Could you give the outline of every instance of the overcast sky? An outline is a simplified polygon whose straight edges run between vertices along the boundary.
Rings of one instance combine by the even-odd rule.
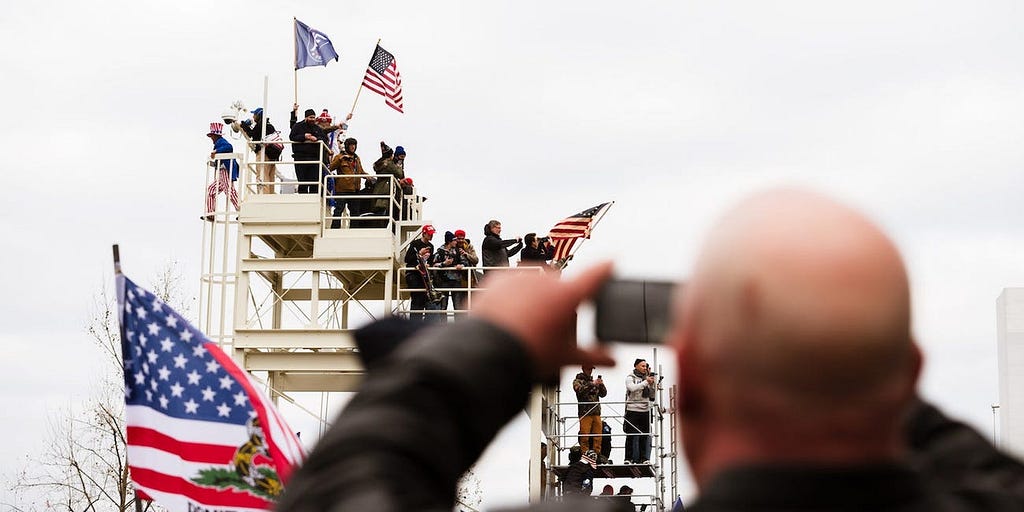
[[[293,99],[292,16],[329,35],[341,61],[298,71],[300,104],[341,114],[350,108],[376,39],[394,54],[404,81],[406,114],[388,109],[379,95],[363,93],[351,124],[364,161],[374,161],[379,139],[408,148],[407,172],[428,198],[425,214],[441,231],[463,228],[477,241],[487,219],[501,218],[507,235],[546,230],[558,219],[609,199],[617,202],[578,256],[575,268],[610,257],[623,274],[668,278],[684,276],[712,219],[737,199],[769,185],[796,185],[823,191],[864,210],[891,234],[907,259],[913,288],[915,331],[927,354],[924,394],[991,434],[991,404],[997,401],[994,301],[1003,287],[1024,285],[1024,240],[1020,235],[1024,118],[1022,4],[1013,1],[829,2],[704,1],[700,2],[403,2],[78,2],[7,4],[0,19],[0,109],[5,115],[0,134],[7,150],[0,164],[7,194],[0,206],[1,265],[7,269],[0,307],[0,435],[4,462],[38,450],[49,414],[88,395],[101,361],[82,329],[94,294],[111,273],[109,246],[120,242],[128,275],[145,283],[169,260],[180,261],[191,291],[198,288],[206,129],[234,99],[255,107],[261,102],[264,75],[271,81],[270,120],[283,128]],[[491,457],[484,475],[487,506],[525,500],[524,420],[517,420]],[[627,367],[603,372],[624,377]]]

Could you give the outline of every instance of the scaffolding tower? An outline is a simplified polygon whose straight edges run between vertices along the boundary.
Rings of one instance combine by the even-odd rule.
[[[388,195],[331,195],[325,177],[310,185],[314,193],[295,193],[298,183],[292,180],[257,181],[263,170],[275,165],[277,174],[295,164],[319,162],[267,162],[255,157],[246,138],[235,142],[235,154],[219,154],[207,163],[207,184],[216,183],[221,162],[236,159],[241,169],[235,185],[240,201],[236,211],[223,193],[216,195],[216,207],[204,217],[200,301],[200,327],[248,372],[266,376],[267,389],[275,400],[292,392],[354,392],[363,372],[352,335],[353,327],[407,308],[407,292],[400,298],[399,277],[406,245],[423,227],[421,197],[397,192],[401,184],[392,176],[376,176],[391,183]],[[387,211],[356,217],[339,212],[341,229],[333,229],[328,200],[345,198],[365,205],[387,203]]]
[[[234,139],[235,153],[219,154],[207,162],[207,194],[214,191],[223,161],[237,159],[240,169],[238,181],[232,184],[238,192],[238,209],[234,208],[226,194],[216,193],[213,208],[202,215],[203,227],[198,326],[247,372],[264,378],[267,392],[275,402],[297,392],[353,392],[358,388],[364,372],[352,333],[355,327],[386,316],[410,312],[410,292],[421,291],[404,285],[405,251],[427,223],[423,218],[423,199],[413,190],[399,193],[400,182],[389,175],[374,178],[390,182],[388,194],[337,195],[327,190],[329,176],[307,184],[314,193],[296,193],[301,183],[288,179],[285,170],[297,164],[322,162],[265,161],[252,151],[249,140],[240,136]],[[530,501],[560,498],[556,480],[564,469],[563,456],[578,434],[569,432],[574,416],[564,414],[563,408],[577,403],[561,403],[556,386],[537,386],[526,409],[532,423],[530,461],[541,461],[540,440],[551,446],[551,466],[529,465]],[[675,415],[658,391],[657,413],[652,429],[654,463],[647,465],[601,465],[599,478],[650,478],[652,491],[635,497],[664,511],[667,477],[673,497],[676,492]],[[331,199],[388,205],[386,210],[357,216],[331,210],[326,203]],[[477,287],[438,289],[466,293],[470,306]],[[485,267],[464,268],[469,283]],[[463,311],[420,311],[425,314],[462,315],[469,309]],[[317,418],[322,425],[328,424],[323,408]],[[279,179],[260,181],[265,171]],[[540,266],[513,270],[542,272]],[[607,407],[615,408],[615,402],[602,402]],[[290,141],[280,141],[287,151]],[[321,154],[328,149],[320,143]]]
[[[673,501],[678,495],[678,427],[675,408],[676,386],[664,388],[659,384],[656,395],[650,403],[650,428],[651,458],[649,464],[630,464],[618,463],[598,464],[594,470],[594,493],[604,484],[629,479],[638,489],[630,497],[635,506],[661,512],[672,506]],[[562,401],[560,388],[556,386],[535,387],[529,408],[532,437],[531,460],[541,460],[539,444],[543,441],[548,447],[550,465],[530,464],[530,502],[534,503],[546,499],[561,500],[565,495],[561,482],[569,468],[567,456],[570,449],[581,438],[577,406],[590,404],[573,401]],[[602,420],[611,426],[612,433],[606,436],[612,443],[612,448],[622,448],[631,437],[644,434],[626,433],[625,401],[601,400]],[[665,375],[657,364],[657,349],[652,359],[659,375]],[[610,458],[614,461],[617,455],[613,450]]]

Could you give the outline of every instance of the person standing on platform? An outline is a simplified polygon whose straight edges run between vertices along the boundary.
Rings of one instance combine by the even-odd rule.
[[[345,140],[341,151],[333,157],[328,168],[337,176],[333,178],[336,197],[334,208],[335,221],[340,228],[340,218],[347,205],[350,217],[355,217],[361,214],[363,209],[361,200],[354,197],[362,187],[360,181],[369,177],[364,171],[359,158],[356,154],[357,141],[353,137]],[[337,227],[332,223],[332,228]]]
[[[579,429],[579,444],[585,454],[589,449],[594,451],[599,462],[606,463],[607,459],[601,460],[602,442],[602,426],[600,398],[607,396],[607,389],[601,377],[593,378],[592,373],[595,367],[591,365],[581,365],[582,371],[576,375],[572,385],[578,401]]]
[[[215,168],[215,176],[213,181],[207,188],[206,213],[201,219],[213,222],[213,212],[216,208],[216,194],[223,192],[229,199],[235,210],[239,208],[237,191],[234,186],[234,181],[238,179],[239,166],[237,160],[230,158],[217,158],[217,154],[229,154],[234,152],[233,147],[223,136],[223,123],[210,123],[210,128],[207,135],[213,143],[213,150],[210,154],[211,165]]]
[[[453,306],[455,310],[469,310],[469,305],[468,298],[469,294],[468,289],[474,285],[477,279],[478,271],[474,270],[464,270],[460,272],[459,287],[465,289],[461,291],[452,292],[452,296]],[[454,232],[456,242],[455,247],[462,254],[465,259],[467,267],[474,267],[478,265],[479,261],[476,251],[470,240],[465,237],[465,230],[459,229]]]
[[[521,238],[510,239],[504,240],[500,238],[502,227],[501,222],[495,220],[491,220],[484,226],[484,239],[482,243],[482,258],[484,267],[508,267],[510,257],[518,253],[523,248]]]
[[[280,159],[284,146],[279,142],[269,142],[274,140],[280,141],[280,135],[268,118],[264,128],[264,111],[261,107],[251,111],[253,118],[240,123],[241,128],[248,138],[252,141],[257,161],[257,179],[260,183],[257,187],[259,194],[274,194],[274,183],[277,171],[276,164]],[[258,141],[267,141],[262,144]]]
[[[650,375],[648,363],[643,359],[639,358],[634,361],[634,371],[626,377],[626,400],[623,429],[627,433],[625,453],[625,463],[649,464],[651,446],[650,437],[650,406],[656,384],[654,375]]]
[[[421,249],[429,248],[429,254],[433,253],[434,247],[431,241],[436,229],[428,224],[423,226],[420,237],[411,242],[404,258],[405,266],[409,268],[405,271],[406,280],[405,287],[409,289],[420,289],[421,291],[410,291],[410,320],[422,322],[426,320],[424,311],[428,309],[428,298],[425,290],[427,285],[420,267],[424,267],[424,272],[430,271],[426,268],[430,261],[421,261]]]
[[[312,109],[306,109],[304,120],[295,124],[291,130],[289,138],[293,143],[293,156],[297,181],[299,182],[298,189],[299,194],[310,194],[317,193],[323,165],[322,161],[326,156],[327,148],[321,144],[326,144],[326,135],[316,122],[316,112]]]

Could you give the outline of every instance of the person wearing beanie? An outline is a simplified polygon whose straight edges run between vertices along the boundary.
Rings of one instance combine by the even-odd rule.
[[[298,184],[298,193],[312,194],[318,192],[321,172],[326,162],[322,163],[327,157],[326,149],[322,144],[327,144],[327,136],[323,129],[317,125],[316,112],[312,109],[306,109],[304,120],[295,124],[291,130],[289,138],[292,142],[292,155],[295,162],[295,171]]]
[[[332,222],[332,229],[336,223],[340,224],[340,218],[347,205],[350,217],[357,217],[366,211],[364,204],[366,200],[358,199],[356,195],[362,187],[361,180],[371,178],[363,169],[360,157],[356,154],[357,142],[356,138],[346,138],[340,151],[332,159],[328,168],[338,177],[334,179],[335,194],[337,195],[334,216],[338,217]]]
[[[578,446],[574,446],[570,451],[569,459],[570,463],[562,480],[563,494],[567,497],[589,497],[593,489],[593,483],[595,475],[596,456],[593,451],[583,451]]]
[[[435,267],[449,268],[436,272],[435,286],[439,289],[460,287],[462,274],[465,274],[464,268],[470,265],[464,255],[457,248],[455,234],[447,230],[444,235],[445,244],[436,250],[430,264]],[[443,311],[447,310],[448,299],[454,292],[443,292],[445,297],[439,309]],[[427,321],[436,320],[441,321],[446,320],[446,316],[432,315]]]
[[[656,385],[654,376],[650,374],[649,366],[645,359],[637,358],[634,362],[634,370],[626,378],[626,399],[623,430],[626,434],[635,434],[627,436],[625,447],[625,463],[649,464],[651,445],[650,435],[637,435],[650,433],[650,404]]]
[[[233,146],[222,136],[224,125],[218,122],[210,123],[210,128],[207,134],[213,144],[213,150],[210,154],[211,165],[215,168],[215,176],[207,191],[206,213],[201,219],[213,222],[212,214],[216,208],[216,195],[222,192],[226,194],[237,212],[238,208],[238,195],[233,183],[237,180],[239,169],[238,163],[235,159],[217,158],[217,154],[228,154],[233,153]]]
[[[373,165],[373,169],[379,177],[373,187],[373,196],[389,196],[394,195],[398,205],[402,204],[401,186],[397,182],[392,186],[392,179],[401,180],[405,178],[404,170],[394,163],[393,157],[394,151],[382,140],[380,144],[382,156]],[[399,207],[391,209],[391,197],[380,197],[373,200],[372,208],[375,215],[386,216],[390,212],[393,219],[397,221],[401,212]]]
[[[403,146],[400,145],[395,147],[394,154],[394,160],[396,165],[404,169],[404,164],[406,156],[406,152]]]

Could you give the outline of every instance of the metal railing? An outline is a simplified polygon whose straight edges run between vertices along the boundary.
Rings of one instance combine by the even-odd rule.
[[[413,288],[406,286],[407,272],[420,272],[417,267],[403,267],[399,269],[401,275],[397,291],[398,306],[393,312],[397,314],[416,315],[427,315],[427,321],[445,322],[452,321],[457,321],[458,317],[467,314],[472,307],[472,301],[475,293],[486,289],[486,277],[488,273],[501,272],[542,272],[546,270],[542,267],[529,266],[519,267],[495,267],[473,266],[460,269],[453,267],[429,267],[428,271],[434,276],[439,272],[455,272],[463,274],[460,278],[466,285],[458,287],[450,287],[434,286],[434,290],[444,294],[443,308],[413,309],[404,305],[411,299],[413,293],[427,293],[427,288]],[[456,293],[465,293],[465,308],[460,308],[455,307],[452,297]],[[448,309],[448,304],[452,304],[452,310]],[[433,277],[434,282],[437,283],[437,278]]]

